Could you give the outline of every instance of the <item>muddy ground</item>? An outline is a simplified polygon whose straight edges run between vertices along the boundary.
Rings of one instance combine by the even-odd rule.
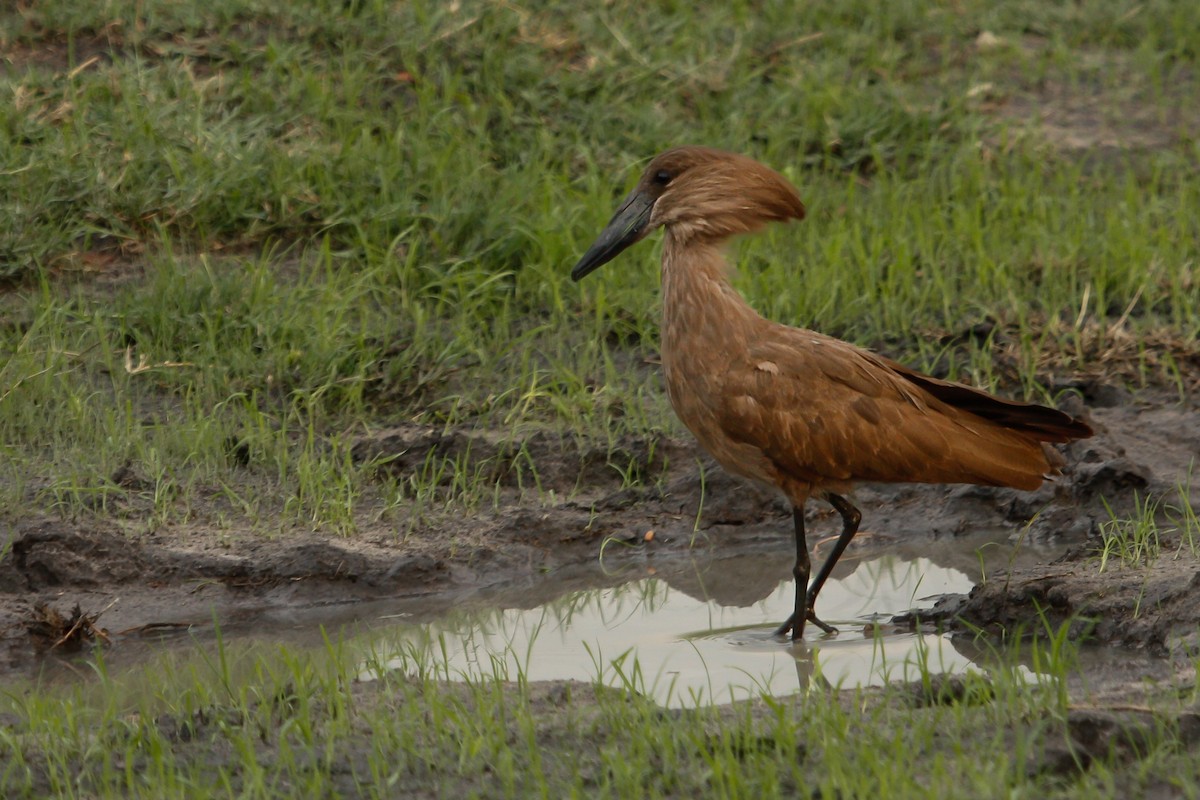
[[[613,585],[650,569],[677,589],[696,596],[705,591],[724,605],[748,605],[769,595],[791,568],[790,514],[781,502],[731,479],[685,440],[624,441],[616,452],[539,432],[507,446],[485,431],[457,430],[448,434],[419,426],[400,426],[365,436],[353,450],[357,460],[390,459],[380,470],[417,470],[432,450],[448,457],[466,453],[504,488],[499,505],[467,515],[430,515],[407,535],[375,530],[351,538],[315,533],[238,539],[201,524],[133,538],[98,514],[86,519],[28,518],[5,532],[12,548],[0,565],[0,668],[26,667],[57,643],[46,621],[47,613],[69,619],[77,605],[90,623],[107,629],[116,647],[142,633],[213,624],[254,628],[267,620],[303,616],[327,622],[354,618],[364,602],[389,598],[426,617],[463,604],[530,608],[568,590]],[[970,572],[975,564],[943,563],[966,557],[942,542],[984,530],[1004,531],[1030,545],[1061,544],[1067,553],[1056,561],[992,576],[966,598],[946,598],[931,616],[952,627],[1010,631],[1074,619],[1074,635],[1140,649],[1162,656],[1200,648],[1200,560],[1188,547],[1179,548],[1171,509],[1200,449],[1200,406],[1157,391],[1134,394],[1113,390],[1088,393],[1073,411],[1089,417],[1098,434],[1065,449],[1069,465],[1063,477],[1034,493],[966,486],[862,485],[854,495],[864,514],[863,531],[844,559],[849,572],[857,555],[896,550]],[[1139,498],[1162,498],[1163,555],[1144,567],[1098,567],[1101,528],[1111,514],[1133,514]],[[705,581],[704,570],[720,570],[723,555],[761,552],[761,570]],[[836,530],[830,510],[814,502],[808,510],[819,550]],[[542,491],[521,491],[530,460],[537,468]],[[622,488],[631,468],[644,480]]]

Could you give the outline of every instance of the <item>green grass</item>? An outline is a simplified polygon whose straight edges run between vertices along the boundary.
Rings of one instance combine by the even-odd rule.
[[[631,658],[622,664],[628,685],[617,690],[584,683],[531,684],[518,669],[496,659],[465,680],[446,667],[438,641],[376,634],[309,647],[216,641],[162,652],[133,670],[110,671],[101,653],[84,679],[13,687],[0,698],[0,733],[6,753],[0,778],[5,797],[403,796],[424,793],[446,796],[753,797],[820,796],[969,797],[1139,795],[1167,775],[1180,792],[1196,792],[1196,766],[1180,748],[1176,718],[1189,704],[1163,685],[1137,717],[1137,759],[1114,737],[1111,753],[1069,744],[1073,715],[1088,705],[1070,705],[1063,688],[1076,672],[1075,648],[1061,631],[1015,650],[998,651],[954,690],[916,664],[912,684],[840,692],[817,682],[796,697],[667,711],[645,698],[641,667]]]
[[[1045,7],[1035,4],[840,3],[836,8],[731,5],[718,10],[621,4],[583,11],[570,4],[315,2],[282,7],[246,0],[202,4],[113,0],[102,4],[47,2],[0,14],[6,59],[0,91],[0,269],[8,285],[0,331],[0,442],[5,455],[0,484],[6,500],[78,514],[130,494],[106,478],[128,463],[154,488],[132,528],[169,525],[214,511],[201,501],[226,487],[240,499],[219,513],[267,531],[295,524],[348,533],[400,504],[345,456],[354,435],[397,419],[518,432],[538,427],[601,440],[678,428],[641,361],[656,351],[656,248],[643,245],[581,287],[565,277],[645,158],[676,142],[703,142],[749,152],[789,174],[810,206],[810,219],[742,245],[739,286],[766,315],[880,347],[891,354],[1022,395],[1052,400],[1054,374],[1111,369],[1124,380],[1184,386],[1181,364],[1200,331],[1200,283],[1195,280],[1200,202],[1193,110],[1196,10],[1179,3]],[[1117,148],[1072,149],[1013,110],[1028,99],[1095,115],[1050,120],[1077,133],[1108,127]],[[959,334],[986,319],[997,324],[985,342]],[[978,50],[980,30],[1000,36],[1001,46]]]
[[[1162,554],[1162,536],[1174,533],[1174,529],[1165,529],[1160,523],[1160,503],[1145,497],[1135,496],[1133,512],[1127,517],[1120,517],[1110,512],[1111,518],[1100,526],[1101,544],[1099,558],[1099,571],[1103,572],[1111,560],[1122,566],[1137,566],[1151,563]]]
[[[1109,507],[1110,518],[1099,526],[1100,539],[1098,551],[1099,571],[1103,572],[1112,563],[1119,567],[1136,567],[1149,565],[1168,552],[1176,559],[1187,555],[1195,558],[1200,540],[1200,522],[1192,502],[1191,469],[1176,486],[1173,496],[1153,498],[1134,493],[1132,509],[1126,514],[1117,514]]]

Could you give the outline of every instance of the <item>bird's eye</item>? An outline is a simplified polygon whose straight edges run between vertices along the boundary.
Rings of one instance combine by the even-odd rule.
[[[672,176],[667,170],[659,170],[654,176],[653,180],[656,184],[664,186],[670,182]]]

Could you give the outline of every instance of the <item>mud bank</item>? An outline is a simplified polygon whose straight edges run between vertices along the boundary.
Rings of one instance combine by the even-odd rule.
[[[3,534],[10,549],[0,565],[0,667],[18,667],[34,656],[40,643],[31,635],[42,608],[54,608],[65,615],[77,604],[116,636],[187,625],[250,624],[266,615],[324,607],[352,617],[354,603],[385,598],[411,598],[424,615],[471,603],[529,608],[569,589],[617,584],[629,577],[613,565],[654,562],[669,582],[687,593],[700,593],[695,558],[761,551],[763,568],[751,581],[723,581],[718,603],[753,604],[790,575],[790,516],[782,503],[726,476],[687,440],[623,441],[613,448],[538,432],[513,444],[482,430],[441,431],[406,425],[365,436],[354,449],[354,457],[397,475],[421,468],[430,457],[467,458],[500,489],[497,504],[470,515],[431,515],[405,532],[371,530],[349,538],[306,532],[236,539],[199,524],[133,538],[100,514],[84,521],[32,516]],[[1030,543],[1056,542],[1070,549],[1059,561],[991,578],[967,598],[943,604],[944,615],[978,627],[1008,631],[1072,619],[1079,635],[1162,653],[1200,646],[1200,605],[1189,600],[1200,585],[1200,558],[1172,539],[1170,514],[1200,447],[1200,408],[1146,395],[1088,411],[1098,435],[1067,447],[1068,472],[1036,493],[965,486],[861,486],[854,495],[864,514],[863,531],[850,553],[900,549],[935,560],[948,557],[937,542],[982,531],[1005,531]],[[1096,556],[1103,524],[1114,514],[1130,514],[1144,497],[1162,498],[1163,554],[1147,566],[1110,565],[1101,573]],[[835,532],[831,512],[812,503],[812,523],[818,536]]]

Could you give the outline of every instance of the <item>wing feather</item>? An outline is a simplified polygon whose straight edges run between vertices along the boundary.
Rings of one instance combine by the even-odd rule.
[[[849,344],[814,332],[780,326],[751,346],[749,364],[729,369],[719,393],[718,421],[724,433],[737,442],[755,446],[784,473],[814,485],[854,481],[957,482],[1036,488],[1053,468],[1040,443],[1078,438],[1087,426],[1056,410],[1002,400],[970,387],[925,376]]]

